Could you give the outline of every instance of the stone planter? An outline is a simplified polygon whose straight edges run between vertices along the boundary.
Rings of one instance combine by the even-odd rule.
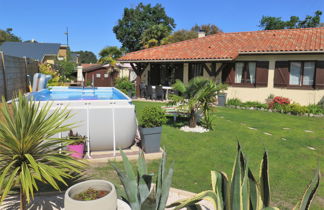
[[[140,128],[140,131],[142,139],[141,143],[142,145],[142,149],[143,149],[145,153],[150,153],[159,152],[160,150],[160,141],[161,137],[162,127],[154,127],[152,128]]]
[[[89,180],[74,185],[69,188],[65,193],[64,202],[64,206],[65,210],[116,210],[117,208],[117,196],[115,188],[113,184],[107,181],[103,180]],[[87,189],[92,188],[96,190],[105,190],[110,191],[107,195],[101,198],[95,200],[83,201],[72,199],[75,195],[87,190]]]
[[[217,102],[218,100],[218,106],[225,106],[226,102],[226,98],[227,94],[225,93],[221,93],[216,97],[218,97]]]

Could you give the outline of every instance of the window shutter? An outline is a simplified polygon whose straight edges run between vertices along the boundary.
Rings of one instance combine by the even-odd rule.
[[[234,63],[227,63],[229,64],[224,64],[227,65],[223,68],[222,75],[222,82],[228,84],[233,84],[234,82]]]
[[[318,61],[316,64],[316,71],[315,75],[316,73],[315,80],[315,88],[320,89],[324,89],[324,61]]]
[[[268,76],[269,62],[267,61],[261,61],[256,63],[256,84],[255,82],[256,87],[267,87],[268,83]]]
[[[276,63],[274,75],[274,87],[286,87],[288,86],[289,78],[289,62],[287,61],[277,61]]]

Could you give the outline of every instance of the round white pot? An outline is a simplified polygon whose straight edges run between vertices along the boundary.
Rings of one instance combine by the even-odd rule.
[[[113,184],[107,181],[103,180],[89,180],[74,185],[72,186],[65,192],[64,205],[65,210],[116,210],[117,208],[117,196],[115,188]],[[73,199],[75,195],[87,190],[88,188],[92,188],[96,190],[106,190],[111,192],[107,194],[107,195],[101,198],[95,200],[85,201],[81,201]]]

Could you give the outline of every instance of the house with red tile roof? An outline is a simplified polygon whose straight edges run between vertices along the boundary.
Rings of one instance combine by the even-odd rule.
[[[151,48],[128,53],[119,59],[119,62],[130,63],[137,76],[137,94],[139,94],[139,84],[143,82],[149,85],[163,85],[170,86],[178,79],[186,82],[197,76],[209,77],[219,83],[225,83],[229,85],[227,92],[229,98],[238,98],[244,101],[256,101],[263,102],[270,94],[287,97],[293,101],[305,105],[316,103],[324,98],[324,27],[318,28],[292,29],[227,33],[221,33]]]

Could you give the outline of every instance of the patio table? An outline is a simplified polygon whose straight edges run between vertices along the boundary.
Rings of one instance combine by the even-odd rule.
[[[165,93],[165,97],[167,101],[168,99],[169,90],[174,89],[170,86],[162,86],[162,89],[166,91]],[[155,90],[156,86],[152,86],[153,91],[154,89],[154,93],[155,95]]]

